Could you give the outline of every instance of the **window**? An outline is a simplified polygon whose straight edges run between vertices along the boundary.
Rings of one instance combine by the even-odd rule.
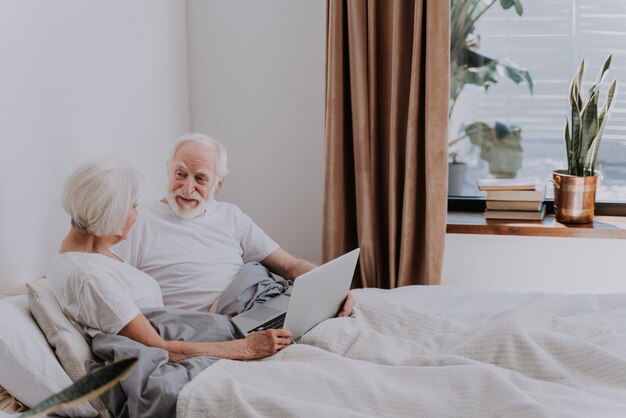
[[[609,83],[616,77],[618,81],[618,97],[603,135],[596,167],[603,173],[595,200],[626,203],[626,2],[622,0],[522,0],[524,15],[518,16],[513,9],[503,10],[498,1],[477,20],[474,33],[480,36],[480,46],[476,51],[488,57],[499,58],[506,57],[528,70],[534,84],[532,96],[526,83],[516,84],[504,77],[486,91],[478,86],[466,85],[459,97],[450,118],[449,133],[453,138],[461,127],[479,121],[492,125],[497,121],[521,127],[522,162],[516,173],[517,177],[528,177],[547,184],[548,198],[553,194],[549,181],[553,169],[566,168],[565,148],[563,137],[566,116],[570,114],[568,96],[569,84],[581,59],[588,59],[582,90],[586,93],[608,54],[613,54],[612,66],[602,85],[600,103],[604,103]],[[450,148],[467,167],[460,187],[449,193],[464,196],[480,196],[476,186],[476,179],[491,177],[488,163],[480,158],[480,149],[465,138]],[[455,174],[450,171],[451,189]]]

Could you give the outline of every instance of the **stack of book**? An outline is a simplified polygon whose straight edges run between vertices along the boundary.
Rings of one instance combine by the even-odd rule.
[[[486,191],[487,195],[485,219],[535,220],[542,220],[545,215],[545,205],[543,201],[546,193],[546,189],[545,185],[537,185],[533,180],[515,179],[484,179],[478,181],[478,188],[482,191]]]

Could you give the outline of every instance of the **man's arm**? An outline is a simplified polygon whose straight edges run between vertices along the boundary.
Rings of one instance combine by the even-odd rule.
[[[315,268],[315,265],[305,260],[296,258],[280,248],[279,248],[260,262],[272,272],[277,274],[286,279],[293,280],[299,276]],[[352,294],[349,292],[340,311],[337,316],[339,317],[351,315],[354,302]]]
[[[293,280],[299,276],[315,268],[315,265],[305,260],[294,257],[281,248],[278,248],[260,262],[272,272],[275,273],[288,280]]]
[[[139,314],[125,326],[118,334],[139,342],[147,346],[165,349],[168,353],[170,362],[178,362],[190,358],[200,356],[209,356],[219,358],[239,360],[247,360],[268,357],[291,344],[291,333],[284,329],[274,329],[255,332],[243,339],[237,340],[218,342],[164,341],[152,326],[143,314]]]

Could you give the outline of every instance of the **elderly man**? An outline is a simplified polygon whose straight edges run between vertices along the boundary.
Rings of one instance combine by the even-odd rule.
[[[221,143],[203,134],[193,133],[181,136],[174,144],[168,165],[169,181],[166,198],[145,209],[140,209],[137,221],[127,240],[116,247],[116,253],[126,261],[153,277],[160,285],[165,305],[169,307],[208,312],[224,290],[230,285],[246,263],[259,262],[268,269],[286,279],[292,280],[315,267],[307,261],[294,257],[281,248],[259,227],[234,204],[216,201],[214,197],[222,189],[227,171],[227,152]],[[352,297],[349,293],[339,316],[350,315],[352,308]]]

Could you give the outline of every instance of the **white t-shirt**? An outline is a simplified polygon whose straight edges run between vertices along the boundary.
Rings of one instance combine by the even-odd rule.
[[[176,308],[207,312],[223,291],[232,281],[242,268],[244,263],[261,261],[280,247],[234,204],[214,201],[203,216],[191,219],[182,219],[173,214],[167,203],[159,202],[146,208],[140,208],[136,223],[132,228],[127,239],[116,245],[115,252],[128,263],[140,269],[155,279],[161,287],[165,306]]]
[[[163,307],[161,292],[157,282],[145,273],[127,264],[96,253],[67,252],[55,256],[50,264],[47,275],[51,289],[66,314],[82,326],[86,333],[94,337],[100,331],[111,334],[116,334],[140,313],[141,308]]]

